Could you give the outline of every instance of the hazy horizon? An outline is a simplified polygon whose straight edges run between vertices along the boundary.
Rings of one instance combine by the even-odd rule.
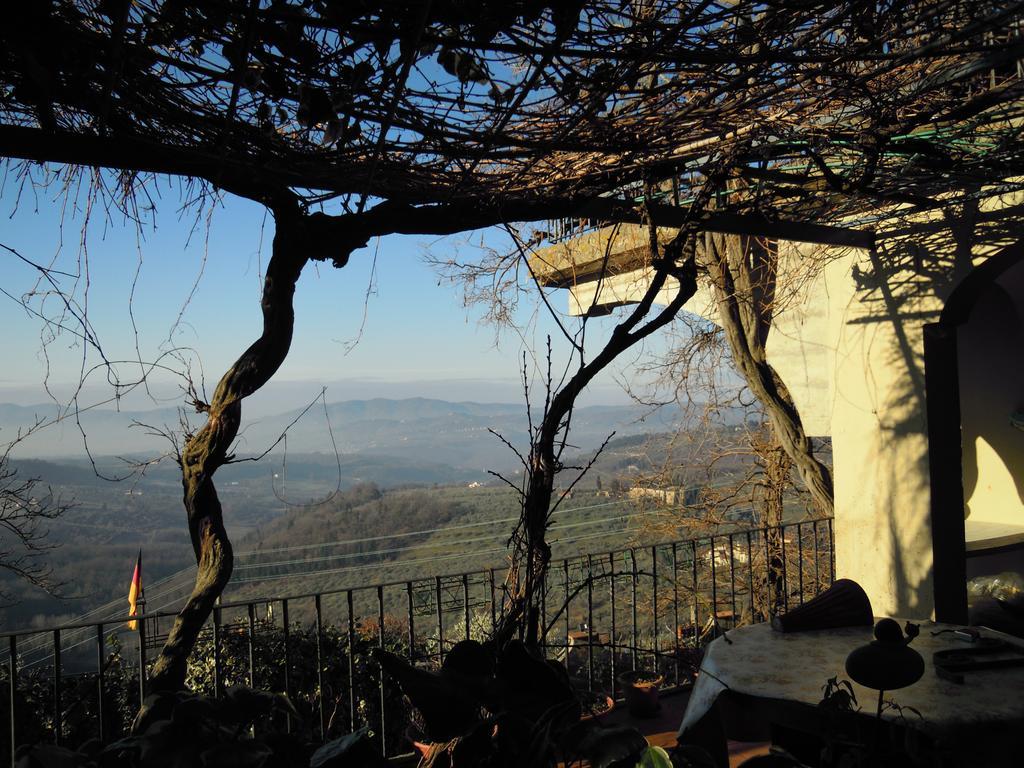
[[[273,379],[259,391],[245,400],[244,414],[256,416],[306,405],[325,388],[328,402],[348,400],[426,398],[456,402],[501,403],[524,403],[523,386],[520,380],[493,378],[449,378],[400,380],[366,376],[320,381],[314,379],[282,380]],[[119,398],[120,410],[142,410],[186,404],[183,393],[168,382],[152,384],[156,397],[149,396],[141,388]],[[51,405],[55,402],[41,385],[11,384],[0,379],[0,403],[21,406]],[[619,386],[606,384],[588,387],[579,398],[580,405],[626,405],[634,402]],[[87,385],[80,390],[79,401],[83,406],[108,401],[113,396],[110,387]],[[50,390],[56,395],[56,404],[67,405],[75,386],[70,383],[50,384]],[[111,410],[119,408],[117,402],[112,401],[107,405],[96,406]]]
[[[488,445],[487,428],[494,428],[515,442],[527,439],[524,395],[503,382],[474,380],[419,382],[392,382],[347,380],[323,388],[306,382],[280,382],[260,392],[252,407],[244,408],[237,449],[244,455],[268,450],[283,433],[288,432],[288,449],[295,453],[362,452],[408,455],[419,447],[428,456],[430,439],[443,440],[446,432],[478,432],[484,443],[476,448],[482,457],[501,444]],[[184,414],[194,430],[205,418],[184,407],[183,401],[160,402],[138,395],[91,408],[83,395],[78,412],[61,402],[0,402],[0,444],[13,440],[18,433],[41,421],[44,425],[18,442],[11,458],[56,460],[83,458],[87,452],[95,457],[163,453],[171,447],[155,430],[172,429],[180,433],[180,415]],[[621,396],[599,391],[579,401],[576,412],[590,417],[574,420],[574,442],[598,441],[615,429],[624,435],[659,424],[662,429],[678,421],[679,409],[667,408],[654,415],[650,409]],[[535,414],[544,397],[535,391],[530,398]]]

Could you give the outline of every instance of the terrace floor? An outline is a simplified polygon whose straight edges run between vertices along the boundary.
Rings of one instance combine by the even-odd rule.
[[[609,725],[614,724],[631,725],[644,734],[650,744],[668,749],[676,744],[676,735],[689,699],[690,688],[662,692],[660,698],[661,710],[658,716],[653,718],[638,718],[632,717],[623,702],[618,702],[614,710],[602,716],[602,720]],[[728,741],[730,768],[734,768],[749,758],[768,752],[769,744],[765,742],[748,742]]]
[[[690,689],[677,689],[663,692],[660,699],[662,705],[659,715],[653,718],[640,718],[632,717],[623,702],[619,701],[611,712],[600,716],[602,722],[608,725],[630,725],[638,729],[647,739],[650,744],[668,749],[676,745],[676,735],[689,699]],[[736,768],[750,758],[767,753],[770,745],[765,742],[742,742],[729,740],[728,745],[730,768]],[[418,756],[410,755],[391,759],[391,764],[397,768],[413,768],[418,763]],[[589,768],[587,762],[573,764],[574,768]]]

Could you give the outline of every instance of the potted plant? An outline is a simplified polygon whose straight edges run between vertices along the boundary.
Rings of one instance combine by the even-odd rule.
[[[656,672],[641,670],[634,670],[621,673],[615,677],[624,694],[626,705],[631,715],[643,718],[655,717],[660,710],[658,691],[663,681],[663,676]]]
[[[613,710],[615,703],[613,698],[604,692],[598,692],[582,691],[577,693],[577,697],[580,702],[582,713],[582,719],[596,718],[607,714]]]

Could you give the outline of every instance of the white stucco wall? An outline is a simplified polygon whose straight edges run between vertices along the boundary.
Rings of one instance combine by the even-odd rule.
[[[923,357],[923,323],[937,320],[942,304],[912,276],[900,270],[876,282],[864,277],[880,275],[894,260],[892,243],[881,243],[878,252],[850,253],[828,265],[826,283],[833,288],[828,300],[839,321],[833,328],[834,361],[831,426],[835,491],[836,575],[857,580],[869,594],[875,614],[927,619],[932,611],[932,550]],[[892,284],[899,281],[904,288],[895,291]]]
[[[859,252],[829,265],[829,285],[846,286],[845,298],[832,294],[828,300],[842,316],[837,341],[832,429],[836,490],[837,573],[858,580],[867,590],[877,614],[928,618],[933,609],[929,471],[924,379],[923,326],[938,319],[948,297],[973,267],[1016,241],[1016,207],[1023,201],[1019,195],[991,196],[980,203],[978,216],[958,205],[902,220],[893,218],[880,224],[875,252]],[[1002,488],[998,500],[991,496],[983,505],[987,510],[1012,501]]]

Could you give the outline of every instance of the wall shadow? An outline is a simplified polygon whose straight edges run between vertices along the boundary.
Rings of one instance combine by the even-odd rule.
[[[1001,207],[979,202],[980,194],[925,216],[918,214],[889,215],[878,223],[877,247],[851,271],[858,310],[848,324],[869,326],[864,331],[870,334],[874,325],[887,343],[866,361],[870,368],[876,359],[879,371],[885,371],[890,378],[874,392],[880,431],[879,462],[886,462],[884,470],[874,473],[891,492],[878,503],[877,531],[888,533],[891,544],[890,559],[897,614],[913,614],[925,603],[932,603],[933,595],[922,592],[931,588],[935,567],[907,561],[912,542],[920,542],[919,552],[931,545],[931,515],[911,515],[894,499],[931,493],[923,327],[940,320],[947,302],[980,260],[1014,249],[1021,239],[1019,222],[1024,206],[1021,202]]]

